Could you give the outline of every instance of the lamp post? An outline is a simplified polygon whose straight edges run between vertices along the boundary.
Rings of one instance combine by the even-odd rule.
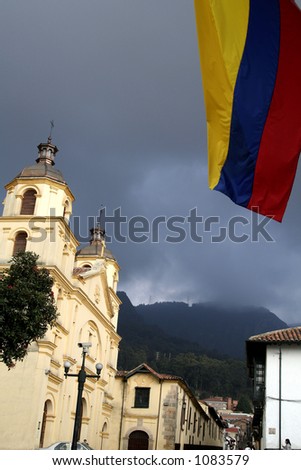
[[[69,370],[72,364],[68,361],[64,361],[65,378],[70,377],[78,377],[78,391],[75,418],[73,435],[71,447],[71,450],[77,450],[77,443],[80,437],[80,429],[82,413],[82,396],[85,382],[87,377],[99,379],[100,375],[103,365],[99,363],[96,364],[96,375],[88,375],[85,370],[85,357],[89,350],[89,348],[93,343],[78,343],[79,347],[83,348],[82,356],[83,356],[81,368],[78,374],[69,373]]]

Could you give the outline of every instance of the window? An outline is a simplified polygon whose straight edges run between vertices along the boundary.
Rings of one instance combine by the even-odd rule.
[[[43,416],[42,421],[40,437],[39,447],[42,448],[44,443],[45,432],[47,420],[47,415],[49,412],[49,402],[51,405],[51,403],[48,399],[44,404]]]
[[[184,426],[186,417],[186,402],[184,398],[183,401],[181,413],[181,427],[182,431],[184,430]]]
[[[188,424],[188,430],[190,430],[190,427],[192,423],[191,422],[191,411],[192,413],[191,407],[189,407],[189,411]]]
[[[202,438],[204,441],[205,437],[206,427],[206,423],[204,420],[203,427],[203,434]]]
[[[29,189],[24,193],[22,203],[20,215],[33,215],[34,213],[35,206],[36,200],[36,191],[33,189]]]
[[[264,397],[265,383],[265,366],[263,363],[259,362],[255,364],[254,385],[254,401],[262,401]]]
[[[136,387],[135,390],[135,402],[134,407],[137,408],[148,408],[149,406],[150,388],[138,387]]]
[[[22,231],[17,233],[15,239],[13,251],[13,256],[20,252],[25,252],[26,248],[27,238],[27,233]]]
[[[197,420],[196,415],[196,411],[194,411],[193,427],[193,433],[197,432],[196,431],[196,424]]]
[[[265,379],[265,368],[263,363],[256,363],[255,368],[255,381],[256,385],[264,385]]]
[[[67,200],[66,200],[63,206],[63,217],[65,218],[66,222],[68,222],[70,218],[71,214],[71,205],[69,201]]]
[[[89,264],[86,264],[82,265],[82,268],[88,271],[89,270],[91,270],[91,265]]]

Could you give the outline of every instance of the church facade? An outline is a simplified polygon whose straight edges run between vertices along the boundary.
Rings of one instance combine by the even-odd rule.
[[[94,377],[87,377],[83,391],[80,439],[88,441],[93,449],[108,449],[112,424],[112,404],[114,397],[114,380],[117,370],[118,346],[121,338],[117,333],[118,314],[120,302],[117,292],[119,266],[113,255],[106,247],[104,230],[99,226],[91,229],[91,239],[87,246],[81,247],[70,227],[74,197],[62,174],[55,166],[55,159],[58,150],[49,137],[47,142],[38,145],[38,156],[34,164],[25,168],[6,186],[3,214],[0,218],[0,270],[8,267],[12,256],[20,251],[33,251],[39,256],[38,263],[48,269],[54,281],[53,290],[59,314],[57,322],[42,339],[30,345],[27,356],[10,370],[0,362],[0,449],[35,449],[47,446],[57,441],[72,441],[77,395],[77,377],[64,377],[64,361],[71,363],[70,373],[78,374],[82,361],[82,349],[77,345],[84,342],[91,343],[85,358],[86,374],[95,375],[95,365],[100,362],[103,366],[99,380]]]

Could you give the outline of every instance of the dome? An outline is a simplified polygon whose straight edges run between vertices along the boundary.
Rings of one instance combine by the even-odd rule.
[[[65,183],[64,177],[60,171],[54,168],[48,164],[43,162],[39,162],[35,164],[24,168],[17,176],[17,178],[37,178],[46,177],[55,180],[59,182]]]
[[[110,250],[105,247],[105,230],[98,226],[98,227],[90,229],[91,236],[90,240],[90,244],[77,251],[76,257],[103,257],[109,259],[115,260],[115,258]]]
[[[93,245],[88,245],[77,251],[76,256],[77,257],[93,257],[102,256],[102,257],[110,259],[115,260],[115,258],[111,251],[106,248],[105,247],[104,251],[102,255],[102,246],[98,244],[96,245],[97,244]]]
[[[39,152],[36,160],[36,164],[25,167],[19,174],[16,178],[37,178],[46,177],[54,180],[59,182],[66,183],[62,174],[59,170],[53,168],[55,164],[54,160],[55,156],[58,151],[57,147],[51,143],[51,137],[49,137],[47,143],[39,143],[38,148]]]

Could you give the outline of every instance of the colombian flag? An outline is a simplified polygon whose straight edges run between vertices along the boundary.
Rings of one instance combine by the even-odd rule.
[[[235,203],[281,222],[292,188],[301,149],[301,12],[293,0],[195,0],[195,7],[208,132],[209,187],[225,194],[232,199]]]

